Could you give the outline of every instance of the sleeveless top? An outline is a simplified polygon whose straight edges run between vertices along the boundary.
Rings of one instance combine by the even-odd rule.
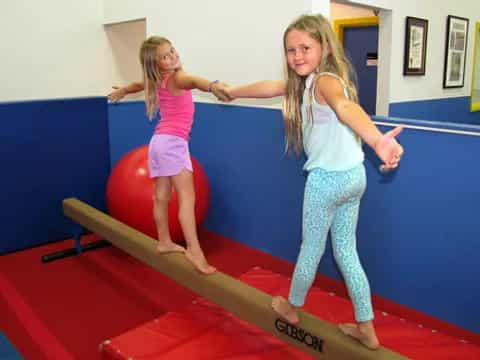
[[[184,90],[181,95],[172,95],[168,89],[167,84],[172,75],[170,75],[165,78],[157,89],[157,97],[160,119],[154,131],[155,134],[166,134],[178,136],[184,138],[185,140],[189,140],[194,117],[194,105],[192,95],[190,90]]]
[[[364,161],[364,154],[361,145],[361,139],[345,124],[338,119],[335,113],[329,105],[322,105],[317,102],[314,95],[315,87],[314,79],[317,74],[313,73],[307,76],[301,109],[302,113],[302,124],[303,146],[307,159],[304,165],[304,170],[309,171],[315,168],[320,168],[331,171],[341,171],[351,169]],[[332,73],[320,73],[324,75],[333,76],[340,80],[344,88],[345,97],[349,98],[347,92],[342,80],[336,75]],[[311,101],[310,98],[310,91],[313,91]]]

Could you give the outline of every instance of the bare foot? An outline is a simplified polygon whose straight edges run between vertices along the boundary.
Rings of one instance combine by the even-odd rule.
[[[187,258],[195,267],[200,273],[207,275],[209,275],[215,272],[216,272],[216,268],[210,265],[205,258],[203,253],[201,251],[192,251],[191,249],[187,249],[185,253],[185,255]]]
[[[171,241],[158,241],[157,248],[156,246],[156,251],[159,253],[165,253],[178,252],[185,253],[186,249],[183,247]]]
[[[372,350],[378,349],[380,344],[378,339],[372,326],[372,330],[361,329],[359,325],[351,323],[347,323],[343,324],[338,325],[341,331],[346,335],[350,336],[354,338],[360,342],[368,348]]]
[[[293,325],[299,323],[299,318],[295,307],[290,304],[286,299],[280,296],[276,296],[272,298],[272,302],[271,306],[276,313],[288,322]]]

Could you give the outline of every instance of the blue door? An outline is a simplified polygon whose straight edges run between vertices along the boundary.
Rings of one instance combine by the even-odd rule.
[[[357,74],[358,80],[359,101],[361,105],[368,114],[375,115],[376,103],[377,73],[377,67],[376,62],[378,47],[378,26],[365,26],[363,27],[344,27],[343,33],[344,48]]]

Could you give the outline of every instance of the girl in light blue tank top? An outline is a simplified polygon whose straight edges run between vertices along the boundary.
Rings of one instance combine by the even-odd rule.
[[[288,300],[281,297],[273,297],[272,307],[282,317],[294,324],[299,322],[297,308],[304,305],[306,295],[314,280],[320,260],[324,252],[328,233],[330,230],[334,256],[343,276],[353,303],[356,323],[338,325],[345,334],[353,337],[369,348],[374,349],[380,347],[373,324],[373,315],[369,284],[356,250],[356,231],[360,201],[366,186],[365,170],[363,164],[364,156],[361,145],[361,140],[371,146],[382,161],[386,170],[397,168],[403,149],[395,139],[402,129],[396,128],[385,134],[381,133],[358,104],[357,92],[351,78],[351,69],[342,49],[328,21],[320,15],[304,15],[295,20],[284,32],[284,47],[287,64],[286,81],[265,81],[227,89],[225,95],[231,98],[244,97],[269,97],[285,95],[283,110],[287,148],[299,152],[304,151],[307,157],[304,167],[308,174],[304,193],[302,243],[292,279]]]

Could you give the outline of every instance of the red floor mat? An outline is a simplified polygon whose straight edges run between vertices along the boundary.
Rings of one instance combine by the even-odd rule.
[[[259,359],[309,359],[306,355],[260,330],[236,318],[212,303],[200,298],[189,305],[181,312],[171,312],[105,342],[100,346],[104,356],[111,359],[205,360],[226,359],[250,360]],[[474,360],[480,359],[480,347],[424,327],[408,320],[379,311],[375,311],[375,326],[383,345],[412,359],[433,360],[445,360],[449,359]],[[325,320],[335,323],[353,320],[351,303],[346,299],[312,287],[305,306],[306,310]],[[257,267],[240,276],[240,280],[267,293],[287,295],[289,287],[289,279],[281,275]]]

